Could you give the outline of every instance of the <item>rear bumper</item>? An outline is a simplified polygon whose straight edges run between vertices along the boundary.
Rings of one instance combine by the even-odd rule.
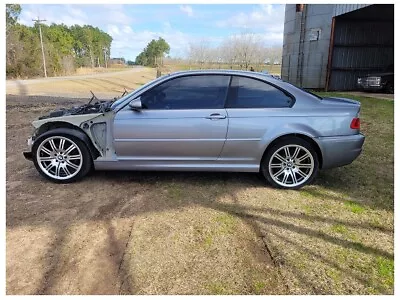
[[[365,136],[361,134],[346,136],[326,137],[321,137],[317,139],[317,141],[321,149],[323,160],[322,169],[338,167],[343,166],[349,164],[355,160],[359,156],[362,151],[362,147],[364,143]]]

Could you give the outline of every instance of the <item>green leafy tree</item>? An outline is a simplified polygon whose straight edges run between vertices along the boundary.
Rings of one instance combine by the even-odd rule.
[[[6,25],[7,29],[12,26],[15,25],[22,10],[20,5],[18,4],[6,4]]]
[[[135,63],[139,65],[152,66],[161,66],[163,63],[163,57],[167,54],[168,54],[170,50],[169,44],[162,38],[160,36],[158,40],[154,40],[154,39],[149,42],[146,47],[136,58]]]

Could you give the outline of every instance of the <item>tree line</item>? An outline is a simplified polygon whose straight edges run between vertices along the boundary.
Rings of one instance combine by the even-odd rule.
[[[253,67],[258,68],[257,69],[266,64],[280,64],[282,56],[282,47],[269,47],[259,40],[255,34],[246,32],[240,34],[234,35],[226,39],[216,46],[212,47],[207,40],[202,40],[197,43],[192,43],[189,45],[188,56],[189,63],[200,66],[200,68],[205,68],[211,64],[222,64],[232,69],[243,69],[248,70]]]
[[[77,67],[92,67],[105,66],[110,57],[110,50],[112,37],[98,28],[90,25],[79,26],[79,25],[68,26],[63,24],[52,24],[49,26],[44,24],[40,24],[43,38],[43,45],[46,64],[46,71],[49,76],[55,76],[73,73]],[[41,47],[39,33],[39,24],[35,23],[32,27],[23,25],[18,23],[18,18],[21,12],[21,6],[17,4],[6,4],[6,75],[8,78],[41,76],[44,74]]]

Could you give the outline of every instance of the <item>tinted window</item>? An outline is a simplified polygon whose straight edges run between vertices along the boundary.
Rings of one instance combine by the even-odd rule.
[[[230,108],[274,108],[287,107],[291,106],[293,99],[277,88],[262,81],[250,78],[233,76],[227,106]]]
[[[159,85],[143,94],[141,97],[143,107],[147,109],[202,109],[223,108],[229,83],[229,76],[207,75],[199,75],[197,76],[186,76],[173,79]]]

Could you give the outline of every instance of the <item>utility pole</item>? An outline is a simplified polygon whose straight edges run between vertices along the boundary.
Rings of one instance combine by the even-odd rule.
[[[106,56],[107,50],[104,46],[103,50],[104,54],[105,68],[107,68],[107,57]]]
[[[47,75],[46,66],[45,57],[43,43],[41,28],[41,22],[47,21],[43,19],[42,20],[38,18],[36,20],[34,19],[31,20],[38,24],[39,28],[40,39],[41,45],[42,54],[43,64],[44,74],[47,79]]]

